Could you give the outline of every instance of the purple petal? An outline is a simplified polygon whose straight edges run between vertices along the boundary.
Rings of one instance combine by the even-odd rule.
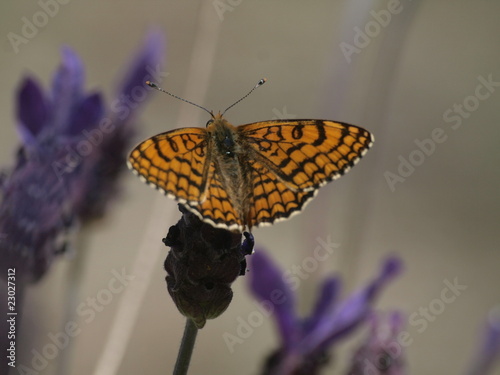
[[[32,78],[26,78],[19,89],[17,104],[17,115],[19,122],[19,130],[22,141],[25,145],[32,144],[36,141],[35,140],[46,124],[49,116],[49,106],[45,98],[41,88]]]
[[[254,295],[268,311],[272,310],[285,348],[288,347],[296,341],[297,329],[297,321],[294,310],[294,297],[293,293],[289,287],[283,280],[283,272],[262,251],[256,251],[250,259],[250,286],[251,290]]]
[[[83,63],[75,52],[70,47],[63,47],[61,50],[61,64],[55,74],[53,79],[52,92],[54,98],[64,95],[71,95],[82,92],[84,80],[84,70]]]
[[[158,71],[163,54],[163,36],[159,33],[150,33],[143,45],[142,49],[138,52],[127,70],[119,90],[117,99],[111,101],[111,112],[106,120],[111,121],[112,133],[103,134],[104,138],[97,145],[98,157],[88,170],[84,185],[82,198],[78,203],[77,208],[80,219],[85,220],[102,216],[105,212],[109,202],[116,197],[118,192],[117,183],[119,174],[123,171],[126,165],[126,156],[130,149],[135,129],[136,121],[131,121],[151,91],[149,87],[145,88],[144,81],[152,78],[148,73]]]
[[[62,57],[62,61],[53,79],[52,90],[52,98],[54,111],[54,118],[55,126],[60,127],[63,129],[69,125],[68,121],[75,105],[79,103],[83,94],[84,70],[83,63],[72,49],[65,47],[61,51]]]
[[[313,331],[322,318],[330,311],[335,304],[338,296],[341,284],[340,280],[336,278],[327,278],[323,283],[321,290],[314,309],[311,315],[307,320],[304,325],[304,331]]]
[[[402,312],[398,311],[393,311],[389,318],[389,324],[393,333],[393,335],[398,332],[402,330],[405,324],[405,316]]]
[[[163,65],[164,47],[165,41],[162,33],[153,30],[146,38],[142,48],[137,54],[124,75],[123,83],[119,86],[117,98],[118,101],[124,101],[127,97],[127,102],[131,100],[137,104],[144,101],[152,89],[144,83],[149,80],[159,83],[165,78],[166,74],[162,69]],[[127,103],[123,103],[123,105],[133,109],[137,106],[132,106]],[[116,107],[120,107],[119,102]]]
[[[371,309],[371,303],[388,281],[398,274],[401,269],[401,263],[399,259],[395,258],[389,258],[384,264],[378,277],[366,287],[355,293],[344,301],[333,311],[327,311],[316,325],[315,330],[310,332],[304,339],[303,344],[305,350],[313,350],[316,348],[325,349],[335,340],[350,332],[354,329],[364,320]]]
[[[0,206],[0,232],[5,234],[0,244],[1,263],[8,259],[8,264],[19,266],[20,269],[24,269],[33,281],[39,278],[48,268],[51,261],[61,249],[61,236],[66,228],[65,219],[68,206],[68,199],[66,187],[63,182],[54,171],[52,163],[27,162],[20,168],[16,169],[6,182],[3,194],[3,200]]]
[[[488,374],[500,357],[500,307],[495,308],[490,311],[489,317],[486,326],[482,344],[478,351],[470,369],[467,373],[469,375],[484,375]]]
[[[69,122],[70,126],[66,130],[68,135],[82,135],[83,130],[89,130],[95,127],[104,114],[105,111],[102,96],[98,92],[85,98],[78,106],[74,108],[74,111]]]

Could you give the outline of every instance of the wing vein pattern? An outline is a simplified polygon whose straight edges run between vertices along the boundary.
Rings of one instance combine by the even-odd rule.
[[[130,166],[150,185],[160,190],[165,194],[178,200],[182,203],[191,202],[197,202],[203,200],[207,184],[210,159],[208,149],[208,140],[206,130],[202,128],[184,128],[160,134],[141,143],[131,153],[129,159]]]

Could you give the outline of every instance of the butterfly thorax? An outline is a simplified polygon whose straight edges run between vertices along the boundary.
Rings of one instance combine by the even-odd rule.
[[[234,159],[235,156],[241,152],[238,142],[238,134],[235,127],[219,115],[217,115],[213,121],[207,126],[207,131],[210,135],[215,145],[218,156],[224,157],[228,160]]]

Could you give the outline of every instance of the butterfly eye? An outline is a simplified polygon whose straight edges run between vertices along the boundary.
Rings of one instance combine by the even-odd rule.
[[[214,121],[215,120],[211,119],[207,121],[206,126],[207,127],[213,123]]]

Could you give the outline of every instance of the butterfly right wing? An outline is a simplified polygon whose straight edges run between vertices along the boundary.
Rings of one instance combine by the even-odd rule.
[[[237,128],[247,147],[247,163],[252,166],[252,175],[250,184],[253,190],[252,201],[246,222],[250,227],[269,224],[288,218],[301,211],[316,194],[319,187],[345,173],[362,157],[373,141],[372,135],[364,129],[349,124],[323,120],[275,120],[242,125]]]
[[[251,202],[246,220],[248,228],[269,225],[287,219],[301,211],[305,206],[316,194],[318,190],[302,190],[292,189],[281,180],[279,176],[262,163],[253,159],[247,161],[251,166],[251,183],[253,187]]]
[[[252,149],[259,161],[275,173],[292,189],[307,190],[314,190],[328,182],[339,177],[349,170],[365,153],[373,142],[373,137],[367,130],[350,124],[324,120],[307,120],[277,120],[260,122],[239,126],[238,131]]]
[[[168,196],[177,200],[181,203],[196,203],[201,201],[205,198],[210,162],[207,133],[204,128],[181,128],[154,136],[142,142],[133,149],[128,160],[128,166],[148,184],[162,191]]]

